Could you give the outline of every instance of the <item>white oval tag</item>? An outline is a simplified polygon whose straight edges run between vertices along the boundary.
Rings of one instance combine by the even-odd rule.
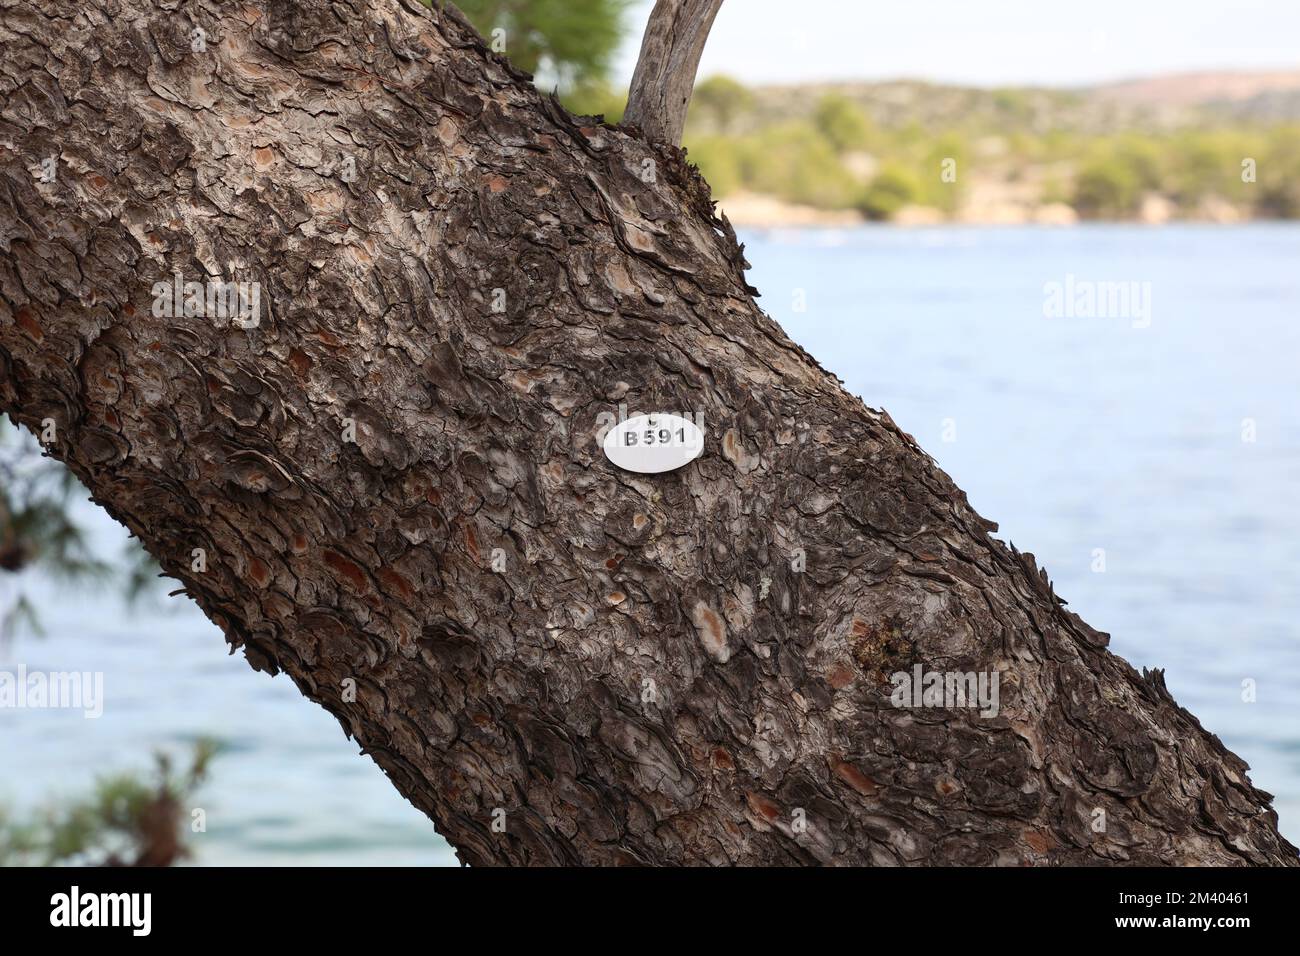
[[[618,467],[638,473],[661,473],[682,467],[700,455],[704,446],[704,431],[689,419],[670,414],[657,413],[631,417],[611,427],[603,439],[603,449],[607,458]]]

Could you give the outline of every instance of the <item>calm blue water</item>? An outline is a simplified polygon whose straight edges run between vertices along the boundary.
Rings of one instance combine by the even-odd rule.
[[[1276,795],[1284,833],[1300,843],[1300,226],[865,229],[745,234],[762,305],[871,406],[886,408],[966,490],[978,511],[1001,524],[1000,536],[1037,555],[1074,611],[1113,636],[1111,648],[1137,666],[1163,666],[1173,694],[1251,765],[1253,782]],[[23,586],[43,595],[49,640],[21,639],[6,656],[36,669],[104,670],[108,703],[98,722],[73,713],[0,711],[0,796],[21,807],[84,789],[98,772],[145,764],[153,746],[178,750],[197,735],[214,734],[228,744],[198,802],[207,810],[209,830],[195,838],[198,863],[449,864],[455,859],[422,815],[402,800],[327,713],[304,701],[287,677],[271,679],[226,654],[219,634],[190,605],[126,617],[111,594],[57,592],[28,577]],[[1046,318],[1044,283],[1080,280],[1150,283],[1150,325],[1137,329],[1133,318]],[[110,520],[91,514],[106,551],[116,554],[124,535]],[[1242,680],[1255,681],[1257,701],[1242,702]],[[1254,420],[1255,441],[1242,441],[1244,419]],[[1095,548],[1105,551],[1105,572],[1094,572]]]

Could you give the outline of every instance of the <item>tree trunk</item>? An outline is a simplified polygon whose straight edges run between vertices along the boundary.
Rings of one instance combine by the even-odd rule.
[[[491,53],[450,6],[441,15],[413,0],[196,2],[93,0],[57,17],[36,0],[0,0],[0,407],[39,434],[261,671],[282,672],[333,714],[469,863],[1290,864],[1297,858],[1244,764],[1170,698],[1159,670],[1142,676],[1106,650],[1107,638],[1064,609],[1031,557],[1000,544],[949,478],[883,413],[865,407],[756,308],[735,236],[679,152],[567,114]],[[692,411],[706,429],[705,453],[680,471],[645,476],[617,470],[602,454],[598,435],[621,403],[635,411]],[[965,706],[894,706],[892,675],[919,667],[938,672],[998,672],[1001,699],[995,717]],[[174,275],[259,283],[261,315],[166,315]]]

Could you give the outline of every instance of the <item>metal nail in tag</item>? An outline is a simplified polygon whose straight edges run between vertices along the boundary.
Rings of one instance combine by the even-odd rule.
[[[704,431],[691,420],[676,415],[660,413],[631,417],[611,427],[604,437],[603,449],[606,456],[614,465],[629,471],[652,474],[670,471],[686,465],[702,453],[704,444]]]

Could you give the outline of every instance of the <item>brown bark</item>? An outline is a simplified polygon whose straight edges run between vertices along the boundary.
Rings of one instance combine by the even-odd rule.
[[[1169,697],[1159,670],[1142,676],[1106,650],[1107,638],[1064,609],[1032,558],[1000,544],[949,478],[890,419],[847,393],[753,304],[735,237],[678,151],[572,118],[489,52],[450,7],[441,15],[412,0],[151,3],[147,0],[92,0],[56,17],[44,3],[0,0],[0,407],[29,427],[57,424],[52,450],[159,559],[256,669],[282,672],[329,710],[470,863],[1295,863],[1244,763]],[[706,452],[682,470],[648,477],[617,471],[599,451],[598,426],[623,402],[633,411],[692,411],[704,416]],[[151,287],[175,274],[261,282],[261,324],[154,315]],[[965,707],[893,707],[888,676],[912,668],[1001,672],[1001,712],[988,719]],[[57,178],[42,183],[42,158],[57,156]],[[194,548],[206,549],[207,571],[191,571]]]
[[[714,20],[724,0],[657,0],[648,20],[638,60],[630,86],[624,122],[638,129],[651,142],[679,146],[681,142],[699,62]]]

